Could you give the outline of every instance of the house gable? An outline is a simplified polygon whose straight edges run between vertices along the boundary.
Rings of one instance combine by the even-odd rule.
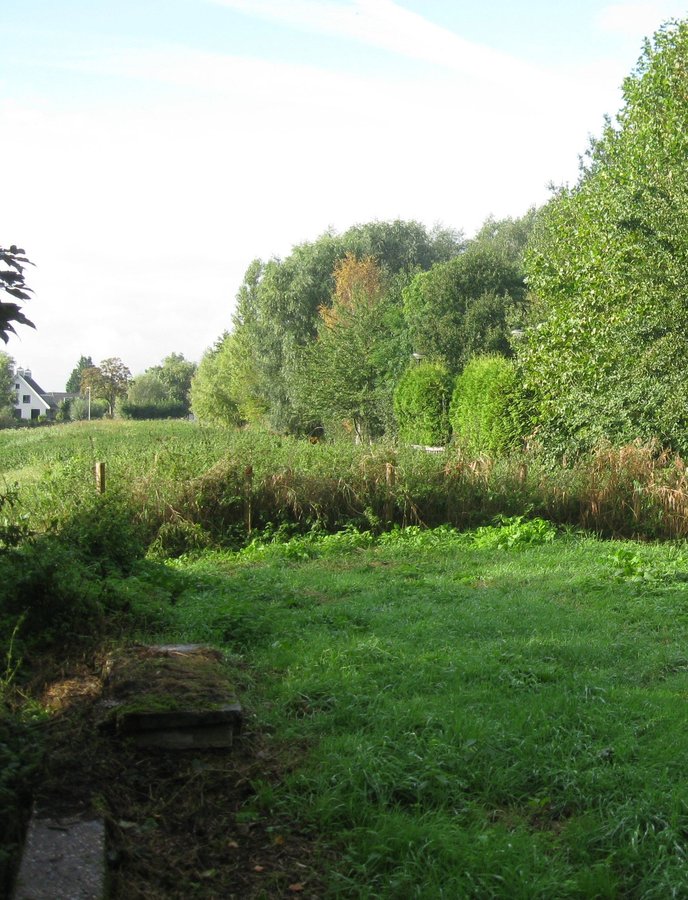
[[[52,403],[45,393],[33,379],[29,370],[17,369],[12,383],[14,395],[14,414],[16,418],[24,420],[37,419],[42,416],[51,416],[57,408],[56,404]]]

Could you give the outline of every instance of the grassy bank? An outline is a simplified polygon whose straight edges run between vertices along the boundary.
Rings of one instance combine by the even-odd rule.
[[[466,458],[456,447],[437,455],[393,445],[355,446],[350,443],[314,443],[264,432],[200,427],[190,422],[111,422],[77,423],[43,430],[0,431],[0,479],[21,486],[18,509],[38,531],[63,521],[93,494],[93,465],[97,460],[106,462],[108,489],[129,505],[149,544],[157,540],[162,556],[210,545],[235,547],[245,543],[252,532],[282,526],[304,532],[315,526],[331,532],[347,526],[385,530],[393,524],[435,526],[446,523],[462,529],[488,523],[497,515],[531,515],[612,537],[683,538],[688,534],[688,479],[683,461],[649,446],[635,445],[619,449],[600,448],[596,454],[573,465],[552,469],[532,455],[499,460]]]
[[[328,895],[352,897],[679,897],[688,894],[688,799],[685,695],[688,688],[688,556],[672,548],[551,537],[551,531],[511,526],[458,535],[445,530],[391,535],[378,540],[349,534],[310,542],[297,541],[237,555],[213,554],[175,565],[194,585],[176,603],[160,639],[208,641],[222,647],[250,671],[244,701],[266,739],[267,758],[288,755],[292,764],[279,780],[255,776],[240,821],[274,826],[276,836],[306,829],[330,852],[324,877]],[[270,885],[270,870],[259,877]]]
[[[112,873],[114,897],[226,896],[240,883],[243,897],[280,896],[295,884],[304,896],[379,897],[688,897],[688,828],[684,700],[688,685],[688,553],[683,544],[602,541],[579,530],[592,521],[603,534],[682,535],[685,523],[683,463],[642,446],[602,452],[583,466],[548,472],[534,460],[465,460],[455,450],[436,456],[389,447],[310,444],[267,434],[200,429],[189,423],[112,423],[0,433],[1,474],[20,488],[0,533],[19,544],[0,551],[0,701],[0,887],[7,887],[44,746],[47,782],[98,795],[116,862]],[[147,759],[144,794],[138,761],[95,735],[88,716],[99,689],[93,662],[102,643],[135,641],[208,642],[228,652],[249,722],[236,771],[205,757],[178,764]],[[64,691],[36,678],[46,654],[78,674],[66,678],[83,711],[73,719],[67,699],[58,711],[45,700]],[[108,488],[104,497],[94,492],[92,465],[107,462]],[[93,760],[87,785],[77,784],[84,757]]]

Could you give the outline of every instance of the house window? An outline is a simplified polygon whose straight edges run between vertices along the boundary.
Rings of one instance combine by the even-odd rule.
[[[26,404],[30,403],[31,399],[30,395],[23,395],[22,398],[22,402]]]
[[[39,418],[40,414],[40,410],[38,409],[31,409],[31,418],[32,420],[36,420]]]
[[[16,383],[14,387],[15,387],[15,390],[19,391],[20,387],[20,384],[18,383]]]

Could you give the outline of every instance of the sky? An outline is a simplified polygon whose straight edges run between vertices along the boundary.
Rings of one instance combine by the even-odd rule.
[[[294,245],[364,222],[399,218],[459,229],[469,238],[487,217],[519,216],[548,199],[550,184],[574,183],[590,137],[600,133],[605,113],[614,117],[621,105],[621,84],[636,64],[644,42],[665,20],[686,16],[685,5],[667,0],[631,2],[519,0],[178,0],[4,0],[0,6],[0,246],[20,245],[35,265],[26,274],[34,295],[24,309],[37,330],[20,327],[4,349],[47,390],[61,390],[80,356],[121,358],[135,376],[175,351],[196,362],[230,325],[234,299],[251,260],[287,256]]]

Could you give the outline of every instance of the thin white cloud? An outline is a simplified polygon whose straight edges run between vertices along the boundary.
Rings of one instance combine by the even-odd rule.
[[[645,37],[651,36],[665,20],[685,16],[685,7],[680,3],[661,1],[659,2],[632,2],[611,4],[600,11],[596,18],[595,23],[600,30],[639,42]]]
[[[344,2],[331,2],[327,0],[212,0],[214,2],[251,16],[293,26],[304,30],[352,39],[365,44],[383,49],[407,58],[431,63],[456,72],[478,76],[486,80],[503,83],[505,79],[534,80],[542,74],[535,67],[515,57],[467,40],[418,14],[403,8],[391,0],[348,0]]]

